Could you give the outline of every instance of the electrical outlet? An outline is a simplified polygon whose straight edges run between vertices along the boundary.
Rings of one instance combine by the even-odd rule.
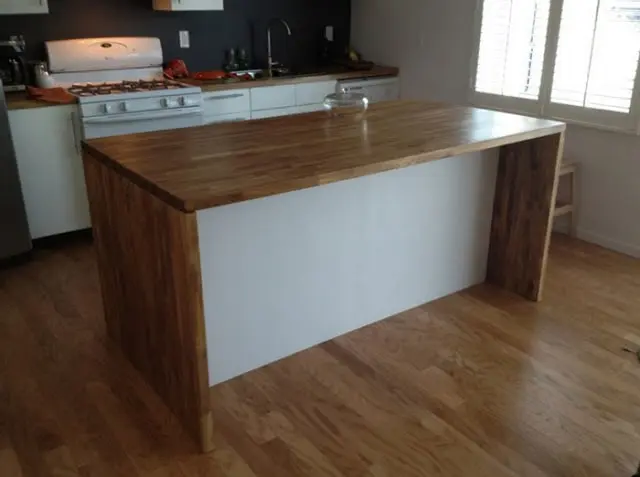
[[[189,31],[183,30],[184,31],[179,31],[179,37],[180,47],[183,48],[190,48],[190,36]]]
[[[334,40],[334,27],[330,25],[327,25],[325,29],[325,37],[329,42],[333,42]]]

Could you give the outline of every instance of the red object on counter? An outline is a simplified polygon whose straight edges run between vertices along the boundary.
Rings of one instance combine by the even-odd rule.
[[[68,92],[64,89],[60,87],[45,89],[28,86],[27,91],[29,98],[49,103],[62,104],[70,104],[76,102],[76,97]]]
[[[204,81],[211,80],[217,80],[227,78],[228,76],[226,72],[221,70],[214,70],[212,71],[197,72],[192,75],[193,79]]]
[[[183,60],[176,59],[168,62],[164,70],[164,74],[167,78],[172,79],[189,78],[189,73],[186,64]]]

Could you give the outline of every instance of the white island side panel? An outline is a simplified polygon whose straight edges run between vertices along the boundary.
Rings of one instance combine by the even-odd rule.
[[[211,386],[356,329],[482,282],[485,278],[497,165],[497,151],[487,151],[442,160],[298,191],[197,212],[210,382]]]

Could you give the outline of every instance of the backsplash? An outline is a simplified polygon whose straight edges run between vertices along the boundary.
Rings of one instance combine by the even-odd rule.
[[[300,66],[315,64],[320,49],[325,25],[334,25],[336,48],[341,51],[349,44],[350,0],[225,0],[225,10],[220,12],[157,12],[152,10],[152,0],[49,0],[50,15],[22,15],[0,16],[0,39],[16,34],[23,34],[28,42],[28,59],[44,59],[45,55],[43,41],[50,40],[108,36],[152,36],[161,38],[165,59],[183,58],[192,71],[220,68],[225,59],[224,51],[233,47],[245,47],[257,62],[266,64],[266,30],[268,21],[275,17],[286,19],[292,27],[294,37],[285,45],[283,26],[274,26],[274,56],[277,60]],[[191,49],[180,49],[178,36],[178,30],[190,30]]]

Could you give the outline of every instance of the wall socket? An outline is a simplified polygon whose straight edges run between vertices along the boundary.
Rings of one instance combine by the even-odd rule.
[[[180,48],[190,48],[190,35],[189,31],[183,30],[179,32],[179,38]]]
[[[325,37],[329,42],[333,42],[334,40],[334,27],[331,25],[329,25],[325,27]]]

